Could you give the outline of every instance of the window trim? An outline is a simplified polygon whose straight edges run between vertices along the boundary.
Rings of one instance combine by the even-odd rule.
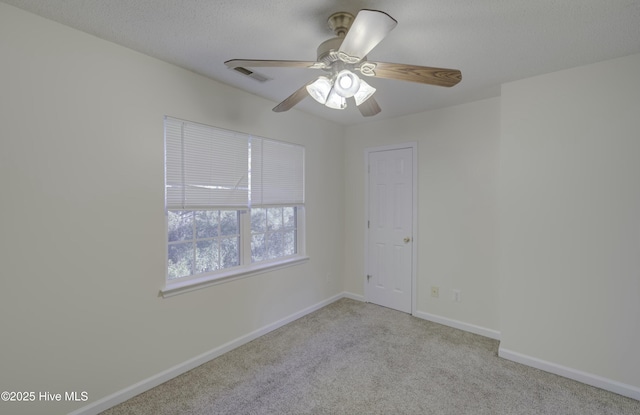
[[[180,294],[197,290],[219,284],[230,282],[249,277],[301,264],[306,262],[310,259],[306,254],[306,222],[304,206],[297,206],[296,212],[298,224],[297,227],[297,253],[291,256],[283,257],[252,263],[250,261],[251,252],[249,247],[248,255],[250,262],[237,266],[214,271],[207,273],[196,274],[184,277],[168,280],[166,274],[165,268],[165,283],[164,288],[160,290],[159,294],[163,299]],[[248,211],[240,214],[240,221],[250,221]],[[168,250],[165,248],[165,264],[167,264],[168,258]],[[165,235],[167,232],[167,222],[165,219]],[[241,244],[243,240],[251,238],[241,238]],[[243,253],[247,254],[247,250]]]
[[[165,268],[165,284],[158,295],[165,298],[192,291],[265,273],[307,262],[309,258],[306,254],[306,226],[305,209],[303,205],[296,205],[297,224],[296,229],[297,235],[296,254],[288,256],[252,263],[250,245],[246,246],[247,250],[241,249],[240,253],[248,256],[248,262],[242,265],[217,270],[168,280]],[[250,235],[250,225],[249,210],[240,210],[240,222],[245,221],[244,225],[240,223],[240,236],[241,244],[250,242],[250,238],[242,237],[242,227],[246,226]],[[168,250],[165,248],[164,262],[166,267],[168,259]],[[165,235],[168,230],[168,223],[165,219]]]
[[[237,267],[230,268],[211,274],[204,275],[200,274],[194,276],[175,279],[166,281],[164,288],[160,290],[160,296],[166,298],[185,293],[220,284],[238,280],[304,263],[308,261],[309,257],[305,255],[297,254],[296,255],[269,261],[265,261]]]

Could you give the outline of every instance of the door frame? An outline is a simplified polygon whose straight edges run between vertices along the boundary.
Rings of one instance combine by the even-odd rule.
[[[365,213],[363,222],[364,228],[364,267],[365,271],[364,280],[364,285],[365,301],[369,302],[369,297],[367,279],[369,272],[369,231],[368,224],[370,212],[369,205],[369,157],[371,153],[385,151],[408,149],[412,150],[412,237],[412,257],[411,288],[411,315],[415,315],[416,311],[417,291],[417,273],[418,263],[417,259],[418,245],[418,165],[417,160],[418,146],[417,142],[409,142],[405,143],[365,148],[364,155],[365,195]]]

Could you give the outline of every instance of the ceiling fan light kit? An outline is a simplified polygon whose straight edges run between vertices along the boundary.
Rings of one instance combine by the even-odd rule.
[[[344,69],[338,73],[334,82],[334,88],[338,94],[346,98],[352,97],[358,90],[360,86],[360,79],[352,72],[346,69]]]
[[[333,109],[337,109],[341,110],[346,108],[346,98],[345,98],[341,96],[334,90],[332,90],[329,95],[325,104],[328,107]]]
[[[365,76],[401,80],[439,86],[450,87],[460,82],[462,73],[458,70],[403,64],[367,61],[366,56],[376,45],[382,41],[397,24],[396,20],[382,11],[363,9],[355,17],[346,11],[332,14],[327,23],[337,36],[322,43],[317,50],[317,58],[316,62],[302,61],[234,59],[224,62],[229,68],[245,67],[292,67],[324,70],[328,75],[322,75],[297,90],[274,108],[275,112],[287,111],[308,96],[331,109],[343,109],[347,107],[346,98],[353,98],[363,116],[372,116],[382,111],[373,97],[376,89],[357,76],[356,71]]]
[[[318,103],[325,104],[332,88],[332,82],[328,78],[324,76],[320,76],[317,80],[310,84],[306,86],[306,88],[312,98],[314,98]]]
[[[342,109],[346,108],[346,98],[354,97],[357,106],[359,106],[373,95],[376,90],[364,81],[359,78],[351,71],[344,69],[337,74],[334,79],[330,79],[325,76],[321,76],[315,81],[307,85],[306,88],[310,96],[320,103],[332,109]]]
[[[375,93],[376,89],[361,79],[360,82],[360,86],[357,92],[355,93],[354,98],[357,106],[359,106],[370,98]]]

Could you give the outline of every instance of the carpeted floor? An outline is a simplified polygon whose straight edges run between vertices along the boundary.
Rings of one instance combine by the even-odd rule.
[[[385,414],[573,414],[580,415],[599,414],[640,414],[640,402],[535,369],[499,358],[497,341],[416,318],[406,314],[374,305],[346,299],[342,299],[108,410],[103,415],[130,414]]]

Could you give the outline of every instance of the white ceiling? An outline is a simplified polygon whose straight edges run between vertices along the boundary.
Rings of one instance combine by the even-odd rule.
[[[382,109],[382,113],[365,119],[354,106],[342,111],[329,109],[307,98],[294,108],[346,125],[413,113],[499,95],[500,84],[511,81],[640,52],[640,0],[386,0],[266,0],[1,0],[7,3],[113,42],[172,63],[270,100],[272,107],[322,72],[317,70],[282,68],[256,68],[255,71],[271,79],[263,84],[227,68],[222,62],[233,58],[260,59],[315,60],[317,45],[334,36],[327,26],[327,19],[333,12],[346,11],[356,14],[362,8],[382,10],[396,19],[399,25],[368,55],[368,60],[460,69],[463,75],[462,82],[451,89],[394,80],[366,78],[378,90],[375,96]]]

